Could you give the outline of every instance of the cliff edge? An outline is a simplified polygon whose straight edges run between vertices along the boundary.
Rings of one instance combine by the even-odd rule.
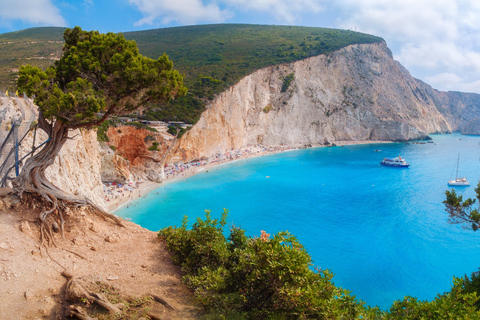
[[[400,141],[423,139],[432,133],[448,133],[458,128],[462,122],[451,108],[444,107],[443,114],[438,107],[441,100],[431,87],[411,76],[407,70],[394,60],[388,46],[384,43],[351,45],[333,53],[314,57],[292,63],[268,67],[254,72],[219,95],[210,103],[198,122],[183,138],[172,160],[186,161],[214,155],[230,149],[236,149],[250,145],[283,146],[293,147],[323,145],[341,141],[373,141],[377,140]]]

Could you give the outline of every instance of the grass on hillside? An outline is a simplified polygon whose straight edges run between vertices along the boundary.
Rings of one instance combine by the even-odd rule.
[[[359,43],[374,43],[384,41],[381,38],[357,32],[336,29],[290,26],[277,26],[234,24],[217,24],[156,29],[123,33],[126,39],[135,40],[141,54],[155,59],[165,52],[174,63],[175,68],[185,75],[185,84],[189,89],[188,95],[168,104],[153,106],[155,108],[143,115],[146,119],[157,120],[174,120],[195,123],[204,110],[206,101],[213,99],[215,95],[254,71],[267,66],[291,62],[334,51],[349,45]],[[63,28],[35,28],[0,35],[0,91],[15,85],[15,68],[27,63],[45,68],[61,55]]]
[[[13,90],[16,88],[16,80],[18,73],[18,69],[21,65],[28,64],[34,65],[44,69],[51,65],[55,60],[61,56],[63,44],[63,33],[66,28],[50,27],[41,27],[39,28],[32,28],[14,32],[0,34],[0,91],[5,91],[6,89]]]

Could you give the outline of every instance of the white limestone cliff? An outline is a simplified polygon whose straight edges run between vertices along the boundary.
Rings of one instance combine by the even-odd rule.
[[[55,160],[54,164],[46,170],[46,175],[48,180],[58,187],[70,193],[84,196],[89,198],[97,204],[103,207],[105,204],[103,198],[103,186],[101,178],[101,163],[100,148],[97,139],[96,131],[91,130],[75,130],[68,135],[71,137],[65,144],[60,153]],[[36,110],[32,108],[31,102],[21,98],[14,98],[2,97],[0,100],[0,132],[3,140],[11,126],[11,122],[20,118],[29,119],[33,114],[33,119],[36,119]],[[32,129],[21,143],[19,159],[21,158],[32,150],[34,133]],[[47,135],[41,130],[37,130],[35,137],[35,145],[38,146],[47,139]],[[19,131],[23,131],[24,124],[22,124]]]
[[[198,122],[183,138],[173,159],[188,160],[250,145],[260,144],[269,146],[286,145],[293,147],[315,145],[345,141],[387,140],[396,141],[424,138],[427,134],[451,132],[452,128],[436,107],[433,99],[426,95],[419,85],[424,84],[413,78],[392,56],[385,43],[352,45],[327,55],[321,55],[292,63],[264,68],[245,77],[238,83],[219,95],[210,103]],[[285,93],[281,90],[285,77],[291,74],[295,76]]]

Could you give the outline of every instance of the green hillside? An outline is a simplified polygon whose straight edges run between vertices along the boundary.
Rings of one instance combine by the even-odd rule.
[[[351,44],[382,42],[381,38],[357,32],[335,29],[289,26],[276,26],[233,24],[219,24],[166,28],[124,33],[126,38],[135,40],[142,54],[154,58],[166,52],[177,69],[185,75],[185,82],[190,94],[166,106],[157,106],[156,111],[148,113],[147,117],[168,120],[182,120],[195,123],[204,108],[205,102],[228,86],[237,82],[243,77],[262,67],[299,60],[313,56],[334,51]],[[54,61],[61,53],[63,28],[34,28],[12,33],[0,34],[0,91],[14,86],[16,68],[25,63],[46,67]]]
[[[63,33],[66,28],[50,27],[42,27],[40,28],[33,28],[10,33],[0,34],[0,90],[4,91],[8,88],[13,90],[16,86],[16,78],[19,66],[26,64],[30,64],[45,68],[51,65],[61,54],[61,50],[63,46]]]

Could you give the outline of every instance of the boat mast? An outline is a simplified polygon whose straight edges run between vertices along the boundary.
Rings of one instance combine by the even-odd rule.
[[[459,152],[458,154],[457,160],[456,173],[456,180],[458,178],[458,174],[459,160]]]

